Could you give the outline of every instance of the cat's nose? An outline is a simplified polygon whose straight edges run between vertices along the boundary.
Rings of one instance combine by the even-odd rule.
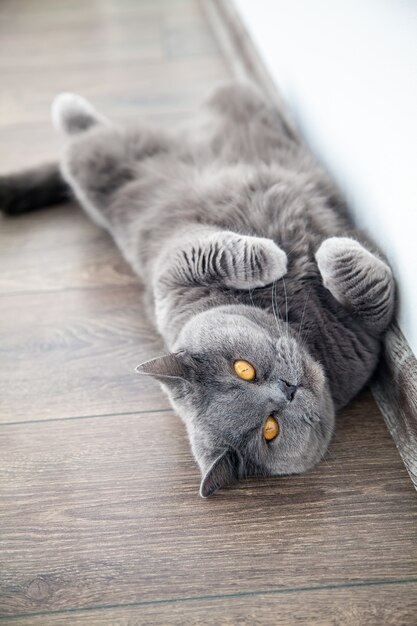
[[[297,389],[297,386],[293,385],[290,384],[283,380],[279,380],[278,385],[280,389],[288,401],[290,402],[293,400],[295,393]]]
[[[266,387],[265,391],[267,395],[268,405],[271,410],[281,410],[292,401],[297,390],[297,386],[291,385],[281,379]]]

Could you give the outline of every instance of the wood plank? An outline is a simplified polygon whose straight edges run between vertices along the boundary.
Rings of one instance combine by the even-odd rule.
[[[8,19],[13,18],[17,19],[19,24],[23,22],[27,27],[31,27],[33,22],[39,21],[44,25],[46,20],[55,19],[58,23],[73,19],[88,19],[93,15],[100,17],[101,13],[100,6],[86,4],[84,0],[64,0],[58,4],[55,0],[42,0],[38,2],[36,12],[33,9],[31,0],[2,0],[0,16]],[[107,16],[113,20],[124,14],[141,17],[148,15],[161,15],[172,12],[178,13],[193,14],[200,12],[199,3],[192,0],[138,0],[121,0],[117,2],[108,2],[102,10]]]
[[[103,609],[54,614],[33,615],[10,620],[10,624],[18,623],[22,626],[116,626],[131,626],[139,624],[191,626],[214,625],[233,626],[237,624],[288,626],[370,626],[396,624],[404,626],[415,626],[415,618],[417,611],[417,582],[400,584],[336,589],[324,589],[273,594],[263,594],[238,597],[226,597],[125,607],[112,607]]]
[[[32,13],[30,21],[21,18],[18,11],[5,11],[0,9],[0,13],[8,23],[8,28],[3,28],[0,43],[0,67],[12,66],[17,67],[65,67],[69,64],[114,61],[123,62],[133,59],[142,63],[151,60],[167,58],[176,58],[218,55],[217,43],[206,23],[198,4],[171,1],[164,5],[160,2],[149,5],[142,3],[123,3],[116,12],[111,5],[95,11],[72,10],[68,11],[56,10],[57,3],[52,4],[47,12],[41,8]],[[45,46],[45,34],[48,34],[48,46]],[[60,53],[51,55],[50,49]]]
[[[417,498],[385,425],[368,393],[341,415],[338,433],[327,459],[308,475],[246,481],[238,488],[226,490],[205,501],[198,497],[199,474],[191,455],[182,424],[172,413],[59,421],[0,427],[2,562],[0,613],[66,609],[197,596],[398,579],[417,578]]]
[[[123,62],[111,61],[106,63],[72,64],[63,72],[61,68],[50,68],[46,73],[43,67],[30,69],[11,67],[2,69],[3,91],[0,105],[1,125],[15,124],[23,121],[48,121],[51,101],[55,95],[63,91],[74,91],[92,100],[95,106],[108,115],[117,112],[123,113],[129,106],[137,109],[138,116],[145,107],[161,106],[172,108],[198,106],[203,95],[207,95],[211,88],[228,76],[222,61],[216,57],[205,57],[150,61],[143,65],[138,73],[138,64],[135,60]],[[20,88],[23,81],[26,89]],[[132,76],[136,77],[132,87]]]
[[[79,207],[72,203],[61,207],[55,207],[16,218],[3,218],[0,239],[0,295],[22,292],[35,292],[80,288],[137,285],[139,280],[124,260],[107,233],[91,222]]]
[[[0,51],[0,68],[12,67],[21,68],[26,71],[30,68],[64,69],[72,64],[106,62],[123,62],[134,60],[142,62],[152,59],[162,59],[164,55],[161,36],[160,17],[156,14],[144,15],[137,12],[115,14],[111,25],[106,11],[83,13],[78,12],[65,16],[53,11],[46,15],[34,11],[32,21],[21,20],[17,13],[10,12],[8,19],[9,28],[1,28]],[[46,34],[49,39],[45,46]]]
[[[147,377],[141,377],[134,372],[135,366],[142,361],[164,352],[161,341],[155,337],[151,326],[145,317],[141,291],[137,285],[125,286],[90,289],[73,289],[0,296],[0,422],[6,422],[137,411],[166,408],[169,402],[154,381]],[[109,266],[108,275],[118,277],[118,272]]]
[[[374,395],[413,482],[417,490],[417,360],[397,325],[393,323],[385,337],[382,361],[372,387]]]
[[[97,107],[114,119],[134,121],[138,116],[164,123],[167,115],[172,114],[173,122],[188,116],[215,85],[229,78],[230,72],[219,52],[216,41],[206,24],[198,3],[180,0],[149,2],[108,4],[104,7],[87,7],[82,2],[60,3],[45,1],[38,3],[35,12],[24,2],[3,2],[0,8],[0,65],[2,73],[2,96],[0,104],[0,159],[2,173],[56,158],[60,151],[60,140],[50,126],[49,111],[53,96],[62,91],[74,91],[92,99]]]
[[[63,145],[62,138],[53,129],[49,117],[49,104],[44,113],[45,117],[44,121],[27,122],[23,121],[5,126],[0,127],[0,144],[1,174],[10,173],[29,167],[34,167],[47,162],[57,162],[61,153]],[[188,108],[174,102],[171,108],[168,102],[153,105],[151,99],[142,99],[142,105],[135,106],[135,99],[119,103],[106,102],[106,109],[111,115],[113,121],[124,124],[133,124],[139,120],[167,128],[175,127],[195,113],[195,108]],[[0,237],[3,230],[4,222],[1,222]]]

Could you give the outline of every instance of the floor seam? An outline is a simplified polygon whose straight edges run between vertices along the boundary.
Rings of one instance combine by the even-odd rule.
[[[50,294],[61,293],[68,293],[76,291],[99,291],[109,289],[123,289],[135,287],[139,293],[142,293],[142,287],[139,279],[137,279],[125,284],[117,284],[91,285],[57,288],[33,290],[2,291],[0,294],[0,298],[17,296]]]
[[[32,424],[39,423],[60,422],[64,421],[88,419],[112,417],[120,417],[127,416],[159,413],[172,412],[173,408],[162,408],[158,409],[154,409],[120,412],[109,413],[89,415],[71,416],[57,417],[42,419],[38,419],[19,421],[6,422],[0,423],[0,427]]]
[[[388,585],[399,585],[404,584],[417,583],[417,577],[413,578],[359,581],[350,583],[295,587],[257,590],[237,592],[222,594],[212,594],[192,596],[183,596],[172,598],[137,601],[77,608],[70,608],[45,611],[18,613],[0,616],[0,621],[7,619],[16,619],[24,617],[31,617],[52,615],[104,610],[122,608],[130,608],[144,606],[180,603],[196,601],[230,599],[230,598],[251,597],[262,595],[277,595],[281,594],[337,590],[341,589],[360,588]]]

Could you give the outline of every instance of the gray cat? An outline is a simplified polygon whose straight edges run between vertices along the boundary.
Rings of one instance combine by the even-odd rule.
[[[232,84],[217,90],[198,117],[185,128],[168,133],[145,126],[125,130],[101,117],[84,99],[67,93],[57,97],[53,106],[53,122],[70,138],[61,165],[61,175],[92,219],[110,232],[123,254],[145,285],[152,318],[170,353],[139,365],[136,371],[157,378],[186,425],[192,450],[202,472],[201,495],[205,497],[249,474],[278,475],[304,472],[318,462],[327,449],[334,428],[335,414],[365,385],[377,364],[381,337],[393,316],[395,290],[392,273],[379,251],[350,224],[344,200],[288,124],[283,113],[272,106],[251,86]],[[11,213],[65,198],[67,188],[53,166],[31,174],[2,179],[1,192],[3,211]]]

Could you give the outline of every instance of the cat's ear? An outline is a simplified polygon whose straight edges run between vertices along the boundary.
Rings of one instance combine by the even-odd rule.
[[[227,449],[219,456],[209,468],[202,480],[200,488],[200,496],[206,498],[210,496],[218,490],[233,484],[239,480],[241,460],[237,452],[232,449]]]
[[[191,380],[193,369],[191,360],[185,352],[179,352],[177,353],[171,353],[152,359],[141,364],[136,367],[135,371],[140,374],[149,375],[161,380],[170,379],[178,379]]]

